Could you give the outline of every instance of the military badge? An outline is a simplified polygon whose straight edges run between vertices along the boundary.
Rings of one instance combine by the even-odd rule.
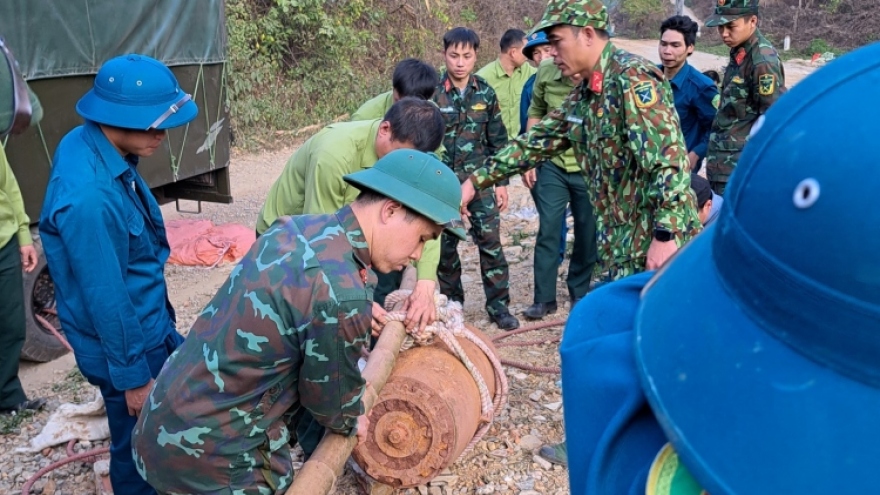
[[[487,107],[485,103],[477,103],[471,107],[472,110],[477,111],[481,111],[486,109]]]
[[[744,83],[744,79],[742,77],[738,76],[734,76],[731,80],[731,83],[736,84],[742,84]]]
[[[596,116],[600,118],[602,118],[604,115],[604,109],[600,108],[599,108],[596,113]]]
[[[775,75],[771,74],[764,74],[758,77],[758,91],[761,96],[769,96],[773,94],[776,86]]]
[[[658,95],[653,81],[643,81],[634,85],[632,90],[636,98],[635,101],[637,106],[641,108],[645,108],[653,106],[658,100]]]
[[[598,71],[594,71],[591,77],[590,84],[590,88],[593,92],[598,93],[602,90],[603,83],[604,79],[604,74]]]

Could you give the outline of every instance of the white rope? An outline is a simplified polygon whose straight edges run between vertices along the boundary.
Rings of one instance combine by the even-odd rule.
[[[434,295],[435,309],[435,323],[427,326],[422,330],[417,327],[407,331],[408,335],[401,346],[401,350],[408,350],[414,345],[426,346],[432,344],[437,337],[456,355],[471,375],[479,390],[481,401],[481,425],[462,455],[470,451],[489,429],[493,420],[503,407],[508,394],[508,384],[502,365],[487,344],[464,325],[463,309],[461,303],[451,301],[445,296],[436,291]],[[486,356],[492,364],[497,385],[494,399],[490,396],[487,384],[479,371],[466,354],[456,337],[461,337],[475,344]],[[407,299],[412,291],[406,290],[397,290],[386,296],[385,305],[388,320],[403,322],[407,313],[400,311],[389,311],[398,303]]]

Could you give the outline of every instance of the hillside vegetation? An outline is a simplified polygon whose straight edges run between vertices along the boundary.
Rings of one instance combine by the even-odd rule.
[[[289,140],[299,129],[330,122],[357,108],[363,101],[389,89],[392,67],[404,57],[419,57],[441,68],[441,37],[451,27],[466,26],[476,30],[481,38],[478,68],[496,57],[499,36],[507,29],[516,27],[526,31],[538,20],[546,4],[545,0],[226,0],[230,71],[229,94],[235,145],[251,149]],[[862,0],[763,0],[762,30],[780,47],[785,34],[791,35],[794,53],[801,55],[827,51],[843,52],[880,38],[880,16]],[[615,34],[620,36],[654,38],[660,23],[672,10],[671,2],[655,0],[605,0],[611,11]],[[700,18],[710,15],[716,0],[686,0]],[[720,44],[715,30],[705,29],[699,44],[708,46]]]

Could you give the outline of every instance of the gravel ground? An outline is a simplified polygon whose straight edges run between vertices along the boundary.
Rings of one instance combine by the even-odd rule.
[[[459,478],[451,484],[432,488],[430,494],[567,494],[567,471],[537,458],[534,454],[543,443],[559,441],[563,436],[561,398],[557,375],[540,374],[506,366],[510,387],[509,405],[475,449],[450,467],[450,473]],[[35,454],[14,452],[40,432],[50,413],[62,403],[90,401],[92,391],[72,365],[69,356],[53,363],[27,367],[29,375],[35,370],[38,377],[25,382],[30,397],[46,397],[51,401],[45,411],[0,420],[0,494],[19,493],[25,482],[41,468],[66,456],[64,445]],[[235,202],[231,205],[203,204],[201,214],[179,213],[172,204],[162,207],[166,221],[181,218],[209,219],[218,224],[232,222],[252,226],[266,192],[295,148],[291,147],[255,155],[234,154],[231,168]],[[530,195],[517,179],[511,186],[511,210],[504,215],[502,234],[511,274],[511,311],[518,316],[532,301],[532,254],[537,222]],[[179,327],[185,332],[230,272],[232,264],[210,269],[168,265],[166,272],[171,298],[177,310]],[[31,490],[32,494],[84,495],[96,493],[92,465],[74,462],[40,478]],[[490,324],[483,309],[484,299],[480,282],[477,251],[473,244],[464,242],[460,249],[465,270],[464,281],[467,294],[465,309],[467,321],[491,336],[500,333],[495,324]],[[510,347],[498,349],[502,357],[538,366],[559,366],[557,343],[528,347]],[[355,475],[348,468],[334,489],[336,494],[358,494]],[[527,333],[507,340],[552,338],[560,335],[561,327]],[[567,300],[564,278],[567,262],[560,267],[559,302]],[[108,441],[92,444],[75,446],[75,452],[106,446]],[[567,301],[553,318],[566,318],[568,309]],[[411,489],[400,493],[417,494],[419,490]]]

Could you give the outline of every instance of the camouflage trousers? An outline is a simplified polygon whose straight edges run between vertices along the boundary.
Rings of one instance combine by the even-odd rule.
[[[500,219],[494,196],[494,189],[490,188],[478,192],[476,198],[467,206],[470,213],[470,233],[479,250],[481,274],[486,301],[486,311],[492,316],[505,313],[510,302],[509,291],[509,273],[508,264],[504,256],[500,240]],[[441,293],[450,299],[464,303],[465,296],[461,278],[462,270],[460,258],[457,249],[458,239],[444,233],[442,237],[440,262],[438,268],[438,280]]]

